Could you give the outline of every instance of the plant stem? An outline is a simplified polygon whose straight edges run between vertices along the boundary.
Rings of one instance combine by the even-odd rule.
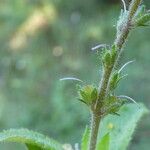
[[[118,52],[114,62],[113,62],[109,68],[103,70],[103,73],[102,78],[100,83],[99,92],[98,102],[95,109],[92,113],[91,129],[91,133],[90,140],[89,150],[94,150],[96,149],[97,139],[99,129],[101,118],[100,112],[101,106],[101,102],[105,99],[107,92],[106,94],[107,89],[109,86],[109,81],[114,68],[122,51],[122,48],[125,43],[126,40],[128,36],[131,29],[131,22],[141,2],[141,0],[132,0],[131,4],[130,4],[128,16],[125,24],[123,24],[122,29],[119,33],[116,38],[114,42],[114,43],[117,48],[117,50]]]
[[[91,150],[95,150],[96,148],[97,139],[99,127],[100,125],[100,120],[101,120],[100,116],[95,115],[97,114],[92,113],[91,128],[91,137],[89,149]]]

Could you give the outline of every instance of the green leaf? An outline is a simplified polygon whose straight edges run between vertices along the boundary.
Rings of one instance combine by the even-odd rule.
[[[117,49],[116,45],[114,45],[112,46],[111,55],[111,60],[112,58],[111,62],[113,63],[115,60],[117,53]]]
[[[137,125],[137,123],[141,118],[142,116],[148,112],[144,105],[140,104],[140,108],[136,106],[138,105],[133,104],[123,105],[118,113],[120,114],[120,117],[109,115],[105,118],[101,124],[100,130],[102,136],[109,132],[110,132],[110,150],[126,150],[128,145],[132,138],[132,136],[134,132]],[[111,124],[111,129],[110,127]]]
[[[109,144],[110,140],[110,136],[108,132],[100,141],[97,146],[96,150],[109,150],[109,146],[110,148]]]
[[[48,138],[48,137],[36,132],[31,131],[26,129],[9,129],[11,130],[6,130],[0,133],[0,142],[15,142],[22,143],[26,144],[29,149],[30,150],[62,150],[62,148],[61,144],[57,143],[55,140]]]
[[[110,91],[113,91],[117,86],[119,77],[119,73],[118,72],[114,72],[111,78],[110,83]]]
[[[108,67],[111,63],[111,56],[110,51],[106,50],[106,51],[103,55],[102,59],[104,66],[104,67]]]
[[[96,88],[94,88],[91,94],[91,98],[93,101],[97,100],[98,94],[98,92]]]
[[[150,22],[150,13],[146,13],[148,14],[145,14],[141,17],[136,20],[136,25],[139,26],[147,25],[149,24],[146,24]]]
[[[36,146],[28,144],[26,144],[26,145],[28,149],[29,150],[42,150],[42,149]]]
[[[81,150],[88,150],[89,142],[90,134],[90,130],[87,126],[86,128],[83,135],[82,140],[81,146]]]
[[[82,99],[86,102],[88,98],[87,93],[86,95],[85,91],[81,90],[79,91],[81,96],[80,95],[81,99]]]

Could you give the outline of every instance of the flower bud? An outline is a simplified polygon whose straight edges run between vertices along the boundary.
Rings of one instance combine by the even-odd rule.
[[[103,115],[112,114],[118,115],[118,111],[120,110],[121,106],[125,104],[124,102],[125,101],[118,98],[115,96],[109,96],[105,99],[105,103],[103,105],[103,111],[104,109]]]
[[[90,105],[95,101],[96,101],[98,97],[98,93],[97,88],[96,88],[92,85],[87,85],[83,87],[79,90],[79,99],[84,102],[88,105]]]

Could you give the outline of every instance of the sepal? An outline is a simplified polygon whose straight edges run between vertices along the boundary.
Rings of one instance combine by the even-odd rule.
[[[98,90],[95,86],[91,85],[87,85],[85,86],[84,86],[80,89],[78,93],[79,97],[79,100],[87,104],[87,105],[91,105],[92,104],[97,100],[98,96]]]
[[[101,112],[102,116],[109,115],[107,114],[119,115],[118,112],[123,105],[128,101],[121,99],[120,99],[115,96],[111,95],[111,97],[109,94],[108,98],[107,96],[103,103],[103,105],[101,109]]]

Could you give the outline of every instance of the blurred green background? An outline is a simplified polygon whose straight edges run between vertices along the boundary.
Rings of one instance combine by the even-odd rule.
[[[77,100],[76,86],[75,82],[60,82],[59,79],[66,76],[73,76],[81,79],[88,83],[98,83],[100,76],[100,61],[96,54],[89,50],[94,46],[101,43],[112,44],[115,37],[115,25],[120,12],[121,0],[33,0],[1,0],[0,3],[0,130],[11,128],[27,128],[35,130],[50,136],[58,140],[63,143],[75,143],[79,142],[85,126],[89,121],[89,114],[87,108]],[[128,43],[122,56],[120,65],[130,60],[136,60],[134,64],[130,65],[125,71],[130,75],[121,82],[117,93],[121,94],[125,94],[133,97],[136,101],[145,103],[148,108],[150,108],[150,31],[150,27],[143,28],[134,30],[130,36]],[[149,150],[150,144],[150,118],[147,116],[140,122],[131,144],[128,150]],[[5,150],[25,150],[25,146],[18,144],[1,144],[0,149]],[[150,9],[149,0],[145,1]]]

